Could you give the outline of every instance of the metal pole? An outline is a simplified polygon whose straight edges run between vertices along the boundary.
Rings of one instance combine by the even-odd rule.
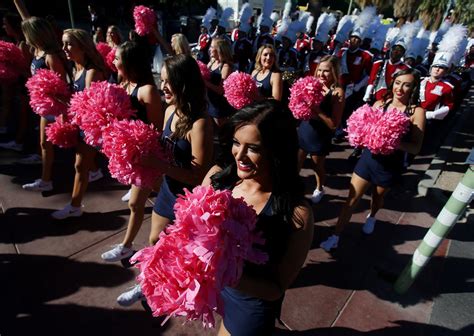
[[[458,185],[436,219],[434,223],[425,236],[423,240],[414,253],[412,259],[400,275],[394,286],[395,291],[401,294],[407,291],[436,250],[463,213],[467,205],[472,199],[474,191],[474,166],[470,166],[467,170],[462,180]]]
[[[70,17],[71,24],[71,28],[75,28],[74,18],[73,15],[72,0],[68,0],[68,4]]]
[[[348,9],[347,15],[350,15],[352,7],[353,0],[350,0],[350,1]]]

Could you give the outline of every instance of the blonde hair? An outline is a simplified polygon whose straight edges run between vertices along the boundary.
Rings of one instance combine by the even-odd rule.
[[[330,55],[326,55],[321,58],[317,68],[316,69],[314,74],[312,75],[315,77],[320,64],[326,62],[330,64],[331,66],[331,73],[333,81],[333,86],[336,87],[340,87],[339,81],[340,75],[340,63],[339,59],[335,56]]]
[[[274,46],[270,44],[263,44],[258,50],[256,56],[255,66],[255,70],[260,71],[264,68],[262,67],[261,62],[261,58],[264,50],[267,49],[271,49],[272,53],[274,57],[274,63],[271,70],[269,71],[275,72],[279,72],[280,70],[278,66],[276,56],[277,58],[276,51],[276,50]]]
[[[120,29],[116,25],[112,25],[107,28],[106,36],[109,30],[117,36],[118,40],[118,42],[116,43],[113,41],[112,42],[116,44],[119,45],[121,44],[123,39]]]
[[[213,39],[211,43],[215,42],[217,52],[219,56],[219,59],[220,63],[230,64],[231,65],[233,64],[233,60],[232,51],[230,46],[228,42],[224,39],[219,37],[220,38]]]
[[[38,50],[43,51],[47,54],[53,54],[57,53],[61,51],[61,45],[59,39],[50,23],[45,19],[37,17],[30,17],[22,22],[21,27],[27,43],[33,47]]]
[[[85,60],[86,66],[105,73],[106,71],[106,67],[103,58],[97,50],[93,41],[90,35],[84,30],[71,28],[64,30],[64,34],[69,36],[79,47],[84,53]]]
[[[172,35],[171,42],[171,44],[172,48],[176,55],[183,54],[187,55],[191,55],[191,51],[188,40],[187,39],[183,34],[179,33]]]

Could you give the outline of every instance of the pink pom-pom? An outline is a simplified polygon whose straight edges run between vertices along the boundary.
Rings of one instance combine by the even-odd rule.
[[[370,133],[372,125],[381,117],[380,112],[367,104],[365,104],[353,112],[347,121],[347,126],[346,131],[348,134],[348,140],[351,146],[357,147],[361,147],[365,146],[366,142],[365,141],[368,133]]]
[[[56,145],[63,148],[69,148],[74,147],[78,144],[79,134],[79,130],[77,126],[70,123],[71,122],[64,121],[60,118],[57,118],[56,121],[47,125],[45,130],[47,138],[47,140]]]
[[[387,155],[393,153],[398,147],[404,134],[408,131],[410,123],[409,117],[397,109],[393,108],[388,110],[384,113],[379,110],[380,116],[376,122],[372,124],[371,131],[367,133],[365,146],[374,154],[378,154]]]
[[[27,66],[26,60],[22,52],[18,47],[11,43],[3,41],[0,41],[0,79],[9,81],[18,78],[21,74],[26,72]]]
[[[259,95],[258,89],[255,80],[248,74],[241,72],[234,72],[230,74],[223,84],[224,90],[224,95],[227,99],[230,105],[236,109],[240,109],[252,103],[258,99]]]
[[[114,63],[116,51],[116,48],[112,48],[108,54],[106,56],[105,62],[109,69],[113,72],[117,72],[117,69]]]
[[[103,42],[99,42],[96,46],[96,48],[102,57],[104,61],[104,62],[111,72],[113,69],[108,62],[108,56],[112,49],[108,44]]]
[[[213,312],[222,313],[222,304],[220,293],[224,286],[236,286],[242,274],[244,260],[256,263],[266,263],[268,256],[259,250],[254,249],[254,244],[263,244],[264,240],[255,232],[256,212],[241,199],[234,199],[230,190],[216,191],[211,187],[198,186],[191,192],[185,189],[185,195],[179,197],[175,205],[176,221],[166,231],[161,233],[158,243],[154,246],[143,249],[133,256],[132,262],[138,262],[135,266],[141,270],[137,278],[154,316],[183,316],[188,320],[201,320],[205,327],[213,327],[215,323]]]
[[[30,105],[35,113],[44,117],[49,115],[56,116],[63,114],[67,111],[67,104],[71,94],[67,84],[56,72],[46,69],[39,69],[34,76],[27,80],[26,87],[28,88],[30,97]]]
[[[198,60],[197,59],[197,63],[199,67],[201,74],[201,75],[204,80],[210,80],[211,74],[210,70],[207,66],[207,65],[202,62]]]
[[[301,78],[296,81],[290,89],[289,108],[296,119],[303,120],[309,120],[313,115],[314,108],[320,105],[324,97],[323,90],[323,86],[319,79],[312,76],[306,76],[308,77]]]
[[[150,33],[157,22],[156,16],[153,10],[147,7],[141,5],[135,7],[133,13],[135,24],[135,30],[140,36],[144,36]]]
[[[80,127],[83,131],[85,135],[84,141],[91,146],[100,146],[102,142],[102,132],[112,121],[119,120],[128,119],[135,115],[135,111],[132,108],[130,98],[122,87],[102,81],[103,82],[93,82],[89,88],[81,92],[77,92],[72,96],[68,112],[72,122]]]
[[[123,120],[114,122],[104,130],[102,151],[109,159],[109,169],[111,176],[120,182],[128,185],[132,184],[141,187],[145,187],[152,188],[157,179],[162,173],[156,169],[142,166],[140,161],[143,156],[152,156],[164,160],[166,159],[165,153],[159,141],[160,133],[151,126],[140,120]]]
[[[389,109],[385,112],[379,108],[373,108],[366,104],[352,113],[347,122],[347,130],[349,143],[353,146],[358,147],[366,147],[374,154],[381,154],[386,155],[390,154],[397,149],[404,133],[408,130],[410,123],[410,119],[402,112],[396,109]]]

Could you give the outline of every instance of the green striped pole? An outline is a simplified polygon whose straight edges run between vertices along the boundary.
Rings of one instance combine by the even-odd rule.
[[[415,251],[411,261],[403,271],[397,280],[394,286],[396,292],[401,294],[407,291],[423,268],[437,249],[443,240],[447,235],[465,209],[467,205],[471,200],[474,192],[474,173],[472,165],[467,170],[462,180],[458,185],[436,219],[434,223],[427,233],[419,246]]]

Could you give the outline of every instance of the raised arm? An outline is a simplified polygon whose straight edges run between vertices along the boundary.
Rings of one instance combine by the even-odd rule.
[[[16,7],[18,12],[23,20],[30,18],[30,15],[23,1],[24,0],[14,0],[14,3]]]

